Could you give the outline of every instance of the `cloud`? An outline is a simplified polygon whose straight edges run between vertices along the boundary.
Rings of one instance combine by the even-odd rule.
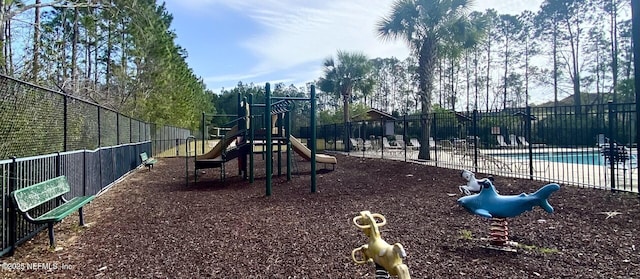
[[[268,27],[268,31],[261,35],[254,38],[249,38],[242,44],[257,56],[263,58],[252,70],[259,71],[270,69],[283,69],[317,60],[320,68],[322,59],[335,54],[337,50],[362,51],[371,58],[382,56],[406,57],[409,52],[408,47],[401,42],[386,43],[377,39],[375,24],[383,15],[388,8],[390,1],[376,1],[358,0],[344,1],[328,0],[319,5],[312,6],[299,4],[299,1],[282,1],[281,5],[256,7],[254,11],[248,11],[251,17],[264,26]]]
[[[259,30],[258,35],[245,38],[237,44],[257,59],[245,74],[218,76],[204,79],[208,82],[234,82],[255,78],[266,79],[272,75],[304,77],[309,81],[319,77],[322,60],[327,57],[336,54],[337,50],[361,51],[369,57],[396,57],[404,60],[409,54],[409,47],[402,41],[382,41],[377,36],[375,25],[382,17],[388,14],[394,1],[390,0],[334,0],[314,1],[280,0],[169,0],[185,8],[214,13],[222,9],[231,9],[246,15],[252,22],[252,26]],[[535,10],[543,0],[477,0],[472,8],[481,11],[491,7],[502,13],[517,13],[525,9]],[[315,63],[313,67],[300,67]],[[305,71],[305,73],[296,73],[292,71]]]

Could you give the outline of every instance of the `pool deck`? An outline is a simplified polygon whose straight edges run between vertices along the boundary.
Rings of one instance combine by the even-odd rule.
[[[417,160],[418,151],[412,150],[406,150],[406,161],[416,163],[455,169],[468,169],[476,172],[518,178],[529,178],[542,181],[573,185],[575,186],[611,190],[612,183],[611,178],[615,179],[615,189],[630,192],[638,192],[638,171],[637,164],[630,168],[629,163],[616,165],[613,170],[613,176],[611,166],[548,161],[535,159],[530,162],[533,168],[529,168],[529,158],[524,159],[493,156],[497,154],[527,154],[529,149],[478,149],[478,166],[472,165],[475,154],[471,153],[456,152],[452,150],[445,150],[431,151],[431,161]],[[394,151],[386,150],[384,153],[375,151],[360,151],[350,152],[349,155],[373,158],[382,158],[394,160],[405,160],[405,150]],[[544,153],[573,152],[582,153],[597,152],[598,148],[534,148],[533,153]],[[634,150],[631,154],[636,154]]]

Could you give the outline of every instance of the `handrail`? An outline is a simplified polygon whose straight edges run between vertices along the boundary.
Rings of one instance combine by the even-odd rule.
[[[187,137],[186,142],[186,150],[185,155],[186,153],[185,162],[185,167],[186,171],[185,175],[186,181],[186,185],[188,188],[189,176],[189,171],[188,164],[189,166],[190,149],[190,145],[189,143],[191,139],[194,143],[195,146],[195,140],[196,140],[195,136],[191,135]],[[195,147],[194,156],[194,162],[197,155],[197,147]]]
[[[246,118],[246,116],[241,116],[243,117],[239,117],[228,122],[222,125],[223,126],[227,126],[231,124],[235,123]]]

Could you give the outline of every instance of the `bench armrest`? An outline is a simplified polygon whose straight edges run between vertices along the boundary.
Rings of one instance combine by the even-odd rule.
[[[34,218],[30,216],[31,215],[27,212],[23,212],[19,210],[17,206],[14,206],[13,209],[20,213],[23,217],[24,218],[31,223],[35,223],[36,222]]]

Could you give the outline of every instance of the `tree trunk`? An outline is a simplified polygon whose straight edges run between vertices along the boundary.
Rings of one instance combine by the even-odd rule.
[[[344,93],[346,94],[343,94],[343,111],[344,133],[344,141],[346,149],[347,152],[351,151],[353,147],[350,142],[351,135],[350,134],[350,130],[349,125],[350,127],[349,114],[349,97],[348,93]]]
[[[39,6],[36,6],[34,10],[35,11],[34,20],[34,43],[33,47],[32,76],[32,82],[37,83],[39,74],[39,54],[41,37],[40,28],[40,10]],[[35,3],[40,6],[41,0],[36,0]]]
[[[526,39],[525,37],[525,107],[528,107],[529,95],[529,40],[528,35]]]
[[[14,71],[13,72],[12,49],[12,45],[11,40],[12,42],[11,29],[11,22],[6,22],[4,30],[2,30],[3,37],[5,38],[4,52],[7,58],[4,62],[3,60],[2,70],[9,75],[13,75]]]
[[[77,68],[78,70],[77,59],[78,53],[77,49],[79,33],[78,19],[79,15],[79,11],[77,7],[74,10],[72,37],[72,43],[71,66],[71,76],[73,92],[77,94],[78,88],[78,82],[79,78],[77,76]]]
[[[474,74],[475,78],[474,79],[475,95],[474,110],[477,110],[478,108],[478,64],[478,51],[477,48],[474,52],[474,65],[475,69]]]
[[[491,55],[491,44],[490,39],[487,43],[487,64],[486,83],[486,111],[489,111],[489,100],[490,92],[489,94],[490,88],[490,83]],[[486,33],[490,34],[490,30]]]
[[[435,41],[428,38],[424,40],[419,52],[419,70],[419,85],[421,102],[422,106],[421,110],[422,140],[418,157],[420,159],[430,160],[430,152],[429,139],[431,136],[430,126],[431,120],[431,100],[433,88],[434,71],[437,54],[437,45]]]
[[[618,72],[618,56],[617,33],[617,5],[616,0],[611,0],[610,32],[611,46],[612,66],[611,64],[612,69],[613,95],[613,102],[617,104],[617,94]]]
[[[5,40],[7,31],[6,10],[7,10],[5,0],[0,0],[0,73],[7,73],[7,64],[6,55],[7,53],[6,48],[6,44],[7,44]]]
[[[557,48],[557,36],[558,38],[557,22],[554,16],[553,27],[553,36],[552,34],[553,40],[552,45],[553,67],[553,73],[554,95],[554,115],[556,114],[558,105],[558,66],[557,57],[558,53]]]
[[[469,67],[469,53],[470,52],[466,51],[465,60],[466,84],[466,111],[469,112],[470,110],[470,85],[471,75]]]
[[[105,64],[106,62],[105,79],[107,95],[110,89],[111,79],[111,70],[112,72],[111,65],[112,65],[111,60],[111,55],[113,48],[113,40],[112,29],[113,21],[111,17],[113,15],[109,14],[109,18],[107,21],[107,40],[106,59]]]
[[[505,39],[504,66],[504,70],[503,91],[503,109],[507,109],[507,101],[508,81],[508,75],[509,55],[509,44],[508,35],[505,35]]]

